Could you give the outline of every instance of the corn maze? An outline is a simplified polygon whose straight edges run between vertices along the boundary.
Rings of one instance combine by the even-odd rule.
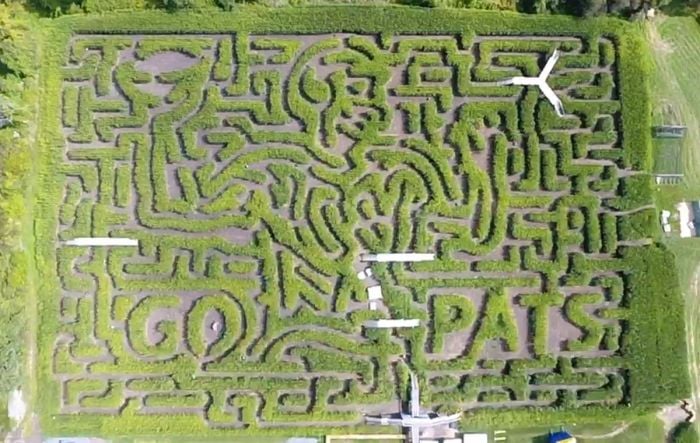
[[[495,410],[572,409],[605,411],[635,404],[636,376],[632,331],[647,329],[632,311],[633,257],[653,247],[655,212],[650,199],[649,176],[632,162],[624,142],[618,42],[613,34],[511,35],[507,32],[401,32],[256,32],[252,30],[174,35],[163,32],[69,32],[56,52],[49,103],[56,128],[46,188],[45,277],[52,287],[41,297],[40,354],[50,427],[99,433],[219,433],[230,435],[317,433],[332,429],[365,428],[363,414],[395,413],[406,391],[409,369],[420,375],[424,404],[439,410],[463,410],[466,418]],[[420,263],[372,265],[375,279],[385,297],[378,310],[369,310],[360,253],[435,252],[438,260]],[[516,75],[536,76],[555,48],[563,53],[548,82],[563,101],[568,115],[560,119],[536,87],[498,86],[496,82]],[[70,238],[107,236],[139,239],[138,248],[65,246]],[[361,326],[367,319],[419,318],[418,329],[373,330]]]

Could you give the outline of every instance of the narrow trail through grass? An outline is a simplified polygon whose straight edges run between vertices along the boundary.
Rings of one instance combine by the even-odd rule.
[[[595,435],[581,434],[576,434],[577,439],[578,438],[590,440],[599,440],[611,438],[621,434],[628,430],[630,423],[624,423],[615,429],[609,432],[602,434]]]
[[[689,367],[693,389],[692,396],[692,401],[696,408],[700,403],[700,362],[698,356],[700,351],[697,346],[698,324],[700,309],[700,266],[697,266],[695,274],[688,294],[686,321],[688,333],[689,363]]]

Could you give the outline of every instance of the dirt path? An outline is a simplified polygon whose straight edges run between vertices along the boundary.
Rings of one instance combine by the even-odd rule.
[[[23,391],[27,409],[24,422],[20,423],[15,432],[23,437],[17,441],[36,442],[41,440],[41,435],[38,418],[34,412],[38,393],[38,378],[36,372],[38,353],[37,349],[38,319],[38,303],[35,283],[37,279],[33,266],[29,266],[30,274],[27,279],[27,307],[25,312],[26,316],[27,332],[25,338],[25,370]],[[31,140],[32,144],[36,145],[38,128],[40,124],[30,122],[27,129],[28,133],[27,137]],[[25,223],[33,224],[34,199],[26,199],[27,205],[25,216]],[[24,247],[30,250],[31,259],[33,262],[34,245],[33,230],[29,230],[29,234],[23,239]],[[29,188],[27,195],[34,195],[34,189],[37,185],[37,169],[32,169],[31,177],[27,184]],[[35,44],[37,60],[42,60],[42,44]],[[38,98],[33,104],[34,115],[41,116]],[[44,79],[37,77],[34,81],[40,85]],[[8,434],[8,438],[13,436]]]
[[[588,440],[597,440],[611,438],[623,433],[630,427],[630,423],[622,423],[619,427],[607,433],[603,434],[594,435],[580,434],[576,434],[575,437]]]
[[[700,298],[700,264],[696,268],[690,288],[690,293],[686,303],[686,331],[688,351],[688,359],[689,371],[691,378],[692,393],[691,404],[697,407],[700,401],[700,366],[698,360],[698,351],[696,338],[698,323],[698,313],[700,310],[700,304],[698,301]]]

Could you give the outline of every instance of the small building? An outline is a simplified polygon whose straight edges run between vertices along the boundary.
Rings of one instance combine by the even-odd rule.
[[[677,208],[679,218],[680,236],[681,238],[696,237],[700,237],[700,201],[696,201],[689,203],[685,202],[681,202],[676,205],[676,210]]]

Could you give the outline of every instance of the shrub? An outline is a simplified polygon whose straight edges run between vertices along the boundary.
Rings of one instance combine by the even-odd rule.
[[[594,319],[585,310],[584,305],[589,304],[597,304],[602,302],[603,298],[601,294],[593,293],[588,294],[575,294],[568,298],[564,307],[564,312],[569,322],[578,327],[584,333],[580,340],[568,340],[566,346],[569,351],[583,351],[598,350],[605,330],[598,320]]]
[[[28,124],[35,119],[34,113],[39,96],[38,85],[36,36],[29,31],[32,18],[27,15],[19,3],[0,4],[0,93],[3,113],[11,118],[11,124],[0,130],[0,242],[0,320],[4,326],[0,330],[0,358],[2,365],[0,376],[0,401],[7,405],[7,394],[21,385],[26,372],[25,356],[30,302],[28,298],[35,288],[30,273],[33,267],[29,252],[29,206],[27,190],[32,183],[30,179],[35,158],[33,132]],[[0,415],[0,427],[9,431],[5,410]]]
[[[244,2],[236,0],[215,0],[217,5],[222,9],[225,11],[231,11],[238,5]]]
[[[171,11],[182,9],[191,8],[194,4],[193,0],[163,0],[163,7],[168,10],[173,10]]]
[[[650,238],[656,238],[659,233],[659,220],[655,208],[647,208],[633,213],[618,217],[617,229],[620,240],[640,240]]]
[[[677,425],[672,431],[671,435],[671,439],[672,443],[694,443],[700,440],[700,436],[695,426],[691,423],[684,422]]]
[[[83,0],[82,6],[86,13],[101,13],[113,11],[128,10],[140,10],[147,9],[154,6],[154,0]]]
[[[671,265],[674,261],[673,255],[662,246],[650,246],[639,248],[626,248],[622,254],[629,267],[629,272],[625,274],[625,303],[629,308],[630,319],[621,350],[628,360],[629,382],[630,389],[627,395],[632,404],[666,403],[679,398],[684,398],[689,390],[688,374],[685,367],[686,355],[686,348],[684,340],[684,307],[675,267]]]
[[[443,343],[443,338],[445,334],[462,330],[470,326],[476,318],[476,311],[471,300],[465,297],[457,295],[437,295],[432,297],[432,311],[433,333],[432,352],[438,353],[442,351]]]
[[[653,188],[653,183],[651,175],[647,174],[636,174],[631,176],[625,177],[619,180],[618,197],[607,200],[607,205],[612,208],[619,211],[626,211],[638,208],[651,203],[651,199]]]

